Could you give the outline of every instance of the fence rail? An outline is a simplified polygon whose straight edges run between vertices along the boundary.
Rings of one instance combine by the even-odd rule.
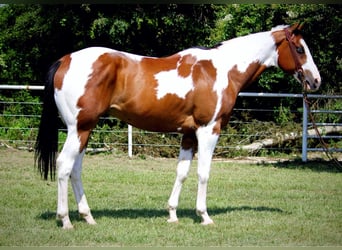
[[[179,144],[167,144],[163,143],[157,144],[147,144],[136,142],[134,142],[133,137],[139,135],[148,135],[153,132],[142,131],[137,129],[133,129],[129,124],[128,127],[127,132],[117,131],[113,131],[112,129],[104,130],[94,130],[94,132],[109,133],[116,133],[116,136],[123,137],[128,137],[125,143],[106,143],[111,147],[127,145],[129,158],[133,156],[133,147],[142,147],[146,146],[163,147],[179,147]],[[308,121],[308,110],[303,99],[302,130],[301,134],[302,136],[302,143],[301,154],[303,163],[307,161],[307,155],[308,151],[322,152],[324,150],[318,147],[314,148],[308,146],[308,139],[316,139],[317,135],[309,135],[308,130],[313,124]],[[259,93],[243,92],[239,94],[239,98],[303,98],[303,94],[273,93]],[[44,89],[44,86],[18,85],[0,85],[0,90],[35,90],[40,91]],[[309,94],[308,99],[341,99],[342,95],[325,95]],[[310,111],[314,114],[331,114],[340,115],[342,114],[342,110],[324,110],[319,109]],[[262,109],[234,109],[234,112],[274,112],[273,109],[260,108]],[[39,117],[39,114],[14,114],[2,113],[0,116],[5,117],[30,117],[35,118]],[[8,102],[0,100],[0,104],[5,105],[15,104],[26,105],[41,105],[41,103],[31,102]],[[37,130],[37,128],[0,127],[0,128],[9,131],[22,130],[33,131]],[[342,123],[329,123],[325,122],[323,123],[316,123],[317,126],[324,127],[330,126],[333,127],[342,127]],[[338,135],[324,135],[324,139],[330,139],[341,140],[342,136]],[[238,148],[238,145],[224,146],[217,145],[219,148],[228,150],[233,148],[234,149]],[[329,150],[333,152],[342,152],[342,148],[330,148]],[[257,135],[243,135],[247,138],[241,140],[248,141],[248,137],[257,137]],[[231,136],[229,133],[223,133],[220,138]],[[234,120],[229,123],[233,125],[239,122]],[[28,141],[26,142],[33,146],[34,141]],[[6,142],[6,140],[2,138],[1,142]],[[15,143],[15,140],[7,140]],[[115,118],[111,118],[110,119],[115,120]],[[96,141],[94,144],[96,147]]]

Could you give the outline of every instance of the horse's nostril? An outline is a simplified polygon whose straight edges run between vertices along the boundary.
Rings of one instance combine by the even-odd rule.
[[[319,77],[317,78],[315,78],[314,81],[318,86],[321,84],[321,78]]]
[[[313,89],[317,90],[318,89],[319,89],[321,82],[320,78],[315,78],[313,83],[312,86],[313,84]]]

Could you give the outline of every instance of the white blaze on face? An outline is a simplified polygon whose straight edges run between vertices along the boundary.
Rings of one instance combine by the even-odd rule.
[[[312,82],[316,80],[319,84],[321,81],[321,79],[320,74],[314,62],[311,54],[309,49],[307,45],[303,39],[301,39],[299,43],[303,46],[307,60],[306,61],[302,66],[304,72],[307,71],[311,72],[312,76],[313,79],[306,79]]]

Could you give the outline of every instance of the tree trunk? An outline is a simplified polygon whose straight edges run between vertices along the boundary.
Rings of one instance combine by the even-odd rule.
[[[252,143],[248,145],[240,146],[236,146],[237,151],[238,150],[246,150],[252,153],[266,147],[274,146],[285,142],[302,138],[302,132],[290,132],[292,133],[280,134],[281,133],[277,134],[275,138],[268,138],[255,142]],[[319,133],[322,135],[331,133],[340,132],[342,131],[342,126],[324,126],[318,128]],[[316,135],[316,133],[315,129],[311,129],[307,131],[309,136]]]

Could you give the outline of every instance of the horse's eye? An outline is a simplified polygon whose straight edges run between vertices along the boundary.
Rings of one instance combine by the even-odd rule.
[[[296,47],[296,49],[297,53],[302,54],[304,54],[304,48],[302,47]]]

